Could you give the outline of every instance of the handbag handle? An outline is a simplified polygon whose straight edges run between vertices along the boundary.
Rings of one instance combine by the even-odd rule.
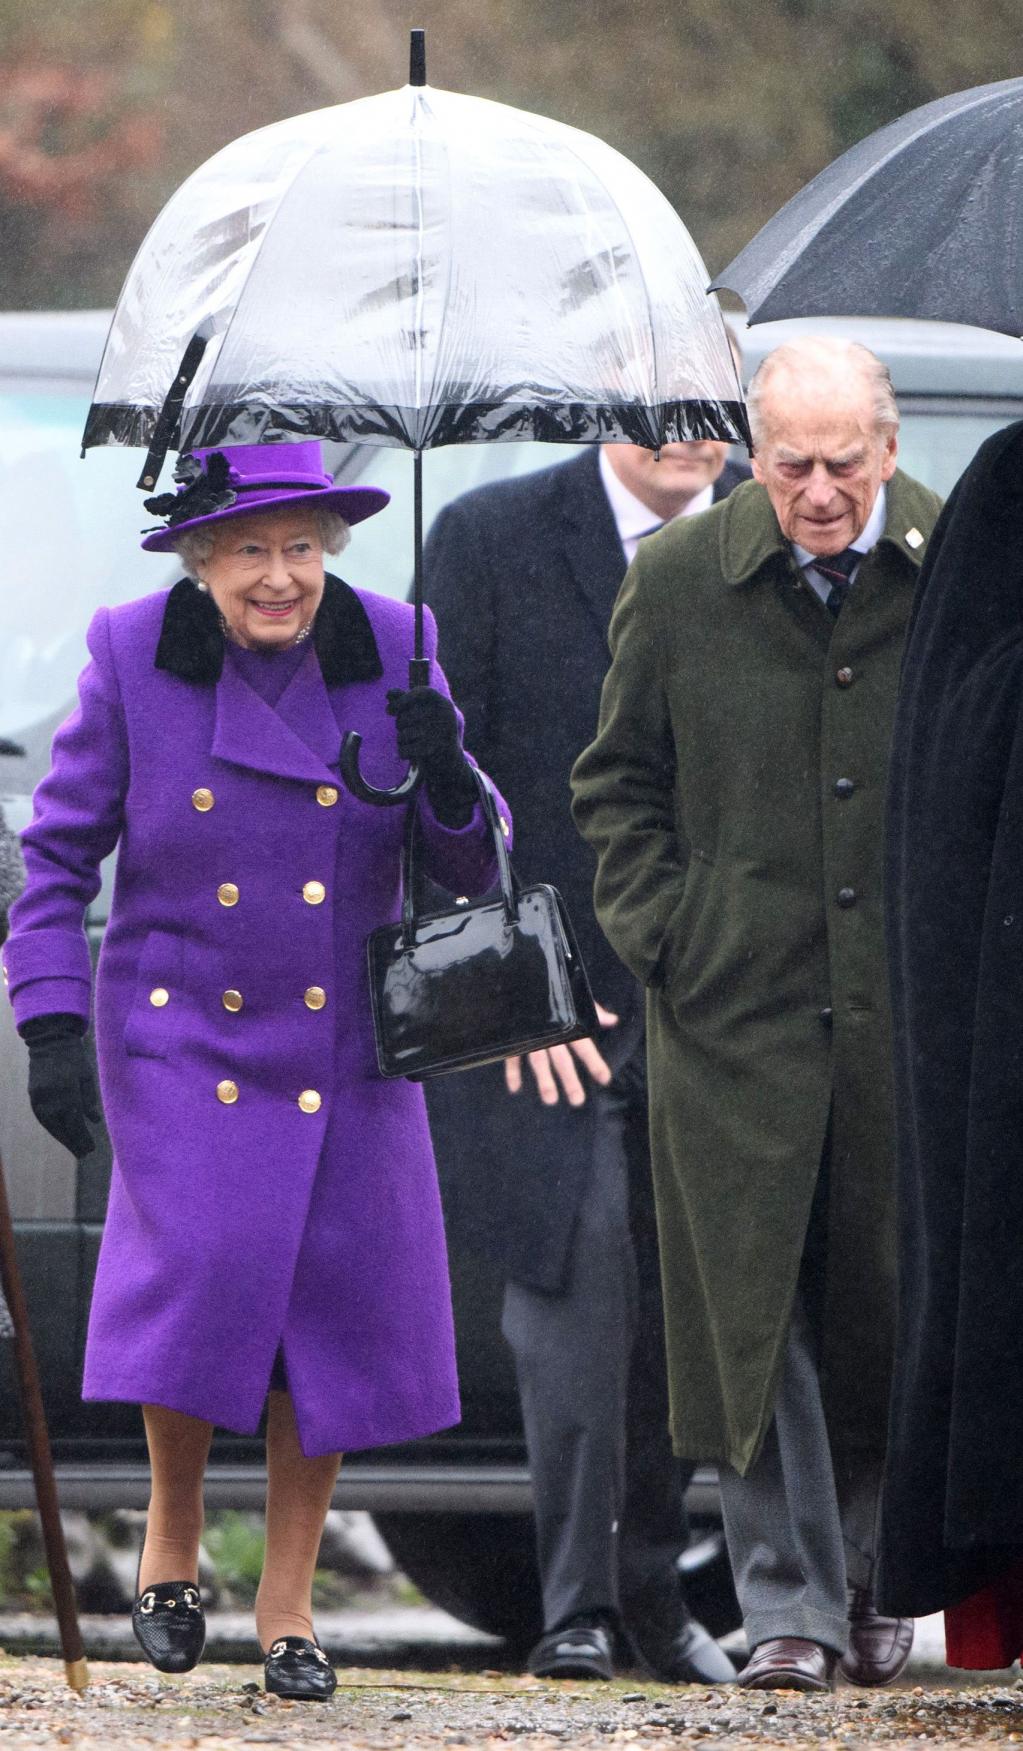
[[[518,918],[518,881],[512,868],[498,814],[495,791],[487,775],[469,761],[469,768],[475,781],[484,818],[490,830],[497,862],[501,895],[507,920],[513,924]],[[413,945],[415,926],[415,896],[417,877],[415,846],[419,794],[418,790],[407,806],[402,847],[402,945],[407,949]]]

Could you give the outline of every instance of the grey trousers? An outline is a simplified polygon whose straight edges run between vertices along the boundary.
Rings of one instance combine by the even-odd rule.
[[[848,1643],[847,1587],[871,1589],[876,1555],[881,1464],[866,1459],[836,1477],[824,1416],[812,1332],[801,1297],[794,1308],[774,1418],[758,1460],[744,1478],[726,1464],[719,1471],[723,1519],[735,1584],[750,1650],[765,1640],[783,1636],[803,1636],[844,1654]]]
[[[675,1563],[689,1536],[683,1495],[692,1471],[672,1455],[668,1430],[663,1320],[646,1121],[646,1096],[641,1047],[606,1090],[589,1094],[596,1104],[592,1171],[581,1207],[564,1292],[552,1295],[510,1282],[505,1291],[502,1328],[514,1355],[533,1484],[537,1545],[546,1629],[577,1613],[620,1610],[627,1622],[631,1606],[671,1624],[684,1607]]]

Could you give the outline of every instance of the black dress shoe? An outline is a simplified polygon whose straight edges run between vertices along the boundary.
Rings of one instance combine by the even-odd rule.
[[[296,1700],[326,1700],[335,1692],[337,1681],[335,1673],[326,1655],[318,1644],[304,1637],[286,1636],[274,1641],[265,1659],[264,1672],[265,1690],[269,1693]]]
[[[687,1612],[680,1623],[677,1617],[672,1627],[648,1620],[627,1619],[627,1629],[643,1664],[654,1678],[665,1683],[716,1685],[734,1683],[737,1672],[728,1655],[701,1624]]]
[[[194,1583],[172,1582],[158,1584],[146,1589],[133,1603],[131,1619],[134,1634],[151,1664],[163,1673],[183,1673],[194,1669],[202,1654],[206,1637],[206,1623],[198,1588]]]
[[[914,1639],[914,1620],[910,1618],[894,1618],[881,1615],[874,1606],[870,1594],[863,1590],[855,1589],[851,1592],[849,1608],[849,1649],[839,1662],[842,1673],[852,1683],[863,1686],[881,1686],[891,1683],[901,1675],[909,1659]]]
[[[560,1627],[544,1633],[528,1656],[527,1669],[533,1676],[569,1679],[609,1680],[613,1677],[614,1629],[610,1620],[598,1614],[589,1615],[579,1614]]]

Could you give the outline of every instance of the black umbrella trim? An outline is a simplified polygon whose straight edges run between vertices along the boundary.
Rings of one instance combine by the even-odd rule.
[[[539,404],[535,401],[474,401],[427,409],[354,406],[310,402],[261,406],[252,399],[190,408],[183,419],[182,449],[258,443],[286,436],[426,449],[455,444],[529,439],[549,443],[592,443],[624,441],[656,449],[660,444],[708,439],[752,447],[745,406],[741,401],[683,400],[650,407],[629,403],[585,403]],[[109,444],[148,446],[159,410],[117,403],[91,406],[82,440],[82,449]]]

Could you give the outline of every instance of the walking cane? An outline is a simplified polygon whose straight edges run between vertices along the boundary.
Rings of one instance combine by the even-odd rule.
[[[80,1631],[75,1598],[60,1515],[48,1430],[17,1256],[3,1167],[0,1161],[0,1284],[12,1319],[20,1399],[64,1661],[68,1684],[77,1692],[83,1691],[90,1682]]]

